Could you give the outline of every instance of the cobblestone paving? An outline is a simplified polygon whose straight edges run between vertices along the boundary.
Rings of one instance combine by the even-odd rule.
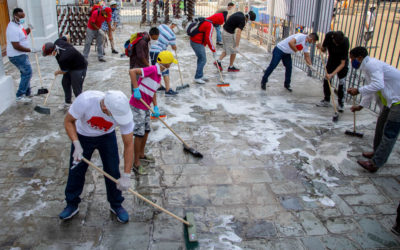
[[[201,249],[400,249],[399,238],[390,232],[400,195],[399,168],[400,151],[397,144],[387,165],[375,174],[366,173],[356,163],[362,152],[371,148],[376,115],[366,110],[358,114],[358,130],[366,135],[361,139],[344,136],[344,131],[352,128],[352,114],[347,109],[336,125],[331,122],[332,110],[314,106],[322,97],[322,84],[296,68],[293,73],[293,94],[283,88],[284,68],[280,65],[272,75],[266,93],[259,90],[262,72],[238,55],[239,73],[224,73],[225,80],[232,84],[229,88],[217,88],[218,75],[209,55],[205,73],[211,81],[203,86],[192,84],[173,99],[159,92],[159,108],[168,114],[166,121],[190,144],[206,156],[200,161],[183,152],[182,145],[160,122],[153,121],[147,149],[156,159],[156,163],[147,166],[149,174],[133,178],[136,191],[182,217],[186,211],[194,211]],[[51,111],[51,116],[36,114],[32,108],[43,101],[45,97],[34,97],[34,104],[14,106],[0,116],[0,212],[1,216],[0,249],[184,249],[183,226],[172,218],[153,209],[126,192],[124,206],[131,215],[129,224],[121,225],[109,211],[103,177],[92,169],[88,171],[79,214],[70,221],[62,222],[56,216],[65,207],[64,190],[67,178],[70,144],[63,127],[64,112],[56,108],[63,101],[63,92],[59,78],[48,101]],[[107,48],[106,63],[100,65],[92,48],[89,60],[89,69],[83,88],[97,90],[120,89],[128,95],[130,90],[127,59],[113,56]],[[182,36],[178,40],[179,56],[185,82],[191,82],[195,67],[195,58],[186,38]],[[240,48],[265,68],[272,55],[243,40]],[[45,86],[49,87],[53,72],[57,67],[55,59],[40,57],[40,63]],[[14,66],[6,64],[6,72],[18,83],[19,74]],[[171,75],[173,87],[179,84],[177,67],[173,66]],[[117,36],[120,45],[135,28],[127,26],[125,35]],[[101,159],[96,153],[91,160],[101,167]],[[37,86],[39,81],[36,73],[31,84]],[[226,58],[222,66],[228,67]],[[119,137],[120,153],[122,143]]]

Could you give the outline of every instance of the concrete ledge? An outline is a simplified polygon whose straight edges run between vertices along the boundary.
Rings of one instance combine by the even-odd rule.
[[[14,85],[12,77],[8,76],[0,76],[0,114],[1,114],[8,108],[15,103],[15,92]]]

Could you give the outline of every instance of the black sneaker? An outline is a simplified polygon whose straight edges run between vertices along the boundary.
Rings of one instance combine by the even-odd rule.
[[[112,52],[114,54],[118,54],[118,51],[117,51],[113,49]]]
[[[342,103],[338,103],[338,111],[341,113],[343,113],[345,109],[344,106],[344,104]]]
[[[219,67],[219,69],[222,73],[223,70],[221,62],[217,60],[218,61],[214,62],[214,64],[218,69]]]
[[[161,85],[157,90],[158,91],[164,91],[167,89],[165,87]]]
[[[230,66],[229,68],[228,66],[228,72],[238,72],[241,70],[239,69],[234,66]]]
[[[223,44],[224,43],[220,42],[215,43],[220,46],[223,46]]]
[[[262,83],[261,81],[261,88],[262,90],[266,90],[266,83]]]
[[[174,91],[171,89],[170,89],[164,93],[166,94],[164,95],[169,96],[175,96],[179,93],[175,91]]]
[[[290,92],[292,92],[292,90],[290,86],[283,86]]]
[[[105,62],[107,61],[103,58],[99,58],[99,60],[98,58],[99,62]]]
[[[400,226],[396,223],[391,229],[391,230],[395,235],[400,236]]]

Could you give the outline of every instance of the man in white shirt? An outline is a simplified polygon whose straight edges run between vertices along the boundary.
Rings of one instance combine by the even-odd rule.
[[[374,29],[376,18],[375,10],[376,8],[374,4],[373,3],[370,7],[370,9],[367,13],[366,19],[365,22],[364,36],[365,44],[369,43],[368,42],[373,36]]]
[[[31,31],[29,27],[26,31],[23,27],[23,23],[25,22],[25,14],[22,9],[16,7],[13,11],[13,16],[12,21],[8,24],[6,32],[7,42],[7,46],[6,51],[10,61],[12,63],[20,70],[21,74],[21,78],[18,90],[16,94],[16,102],[31,102],[31,99],[28,97],[31,95],[30,84],[30,80],[32,76],[32,70],[28,55],[29,52],[36,53],[40,51],[40,50],[30,48],[30,43],[28,35],[29,35]]]
[[[261,88],[266,91],[266,84],[268,81],[269,76],[270,76],[281,60],[286,69],[285,74],[285,79],[284,86],[288,91],[293,92],[290,85],[291,81],[292,65],[292,60],[291,55],[296,53],[300,51],[304,51],[304,57],[308,65],[312,65],[311,59],[309,53],[309,46],[316,43],[320,39],[316,33],[312,33],[308,35],[300,33],[288,37],[282,41],[277,44],[273,51],[273,56],[271,61],[268,67],[265,72],[261,82]]]
[[[354,106],[351,109],[352,112],[360,111],[363,107],[367,107],[370,105],[372,98],[376,98],[381,107],[381,112],[377,121],[374,140],[374,152],[365,152],[361,155],[371,160],[363,161],[359,160],[358,163],[365,169],[372,173],[376,171],[385,164],[388,159],[395,144],[400,131],[400,71],[397,69],[383,62],[368,56],[368,51],[363,47],[356,47],[350,51],[350,57],[353,68],[357,69],[359,68],[364,75],[365,79],[368,84],[360,88],[349,88],[348,93],[354,96],[358,94],[362,94],[362,99],[360,105]]]
[[[118,185],[105,177],[106,190],[111,212],[116,214],[118,221],[125,223],[129,221],[129,216],[126,210],[121,205],[124,199],[121,192],[130,188],[131,184],[131,170],[133,163],[133,130],[134,126],[133,117],[127,98],[121,91],[114,91],[112,90],[105,93],[98,91],[87,91],[80,94],[71,105],[64,121],[64,125],[67,133],[72,142],[70,157],[70,166],[67,184],[65,191],[67,206],[59,215],[60,219],[65,220],[72,218],[79,210],[78,206],[81,200],[79,196],[82,192],[85,180],[85,174],[88,166],[85,162],[81,162],[83,157],[90,160],[95,149],[97,149],[102,160],[104,171],[116,179],[118,179]],[[117,142],[115,131],[115,126],[119,126],[124,146],[124,173],[120,177],[119,166],[119,158]]]

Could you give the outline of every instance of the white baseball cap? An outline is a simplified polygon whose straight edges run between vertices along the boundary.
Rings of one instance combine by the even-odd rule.
[[[124,93],[120,91],[115,90],[111,90],[106,92],[104,100],[104,103],[106,107],[111,113],[116,122],[121,125],[125,125],[132,121],[133,121],[133,117],[132,112],[130,108],[128,99]]]

